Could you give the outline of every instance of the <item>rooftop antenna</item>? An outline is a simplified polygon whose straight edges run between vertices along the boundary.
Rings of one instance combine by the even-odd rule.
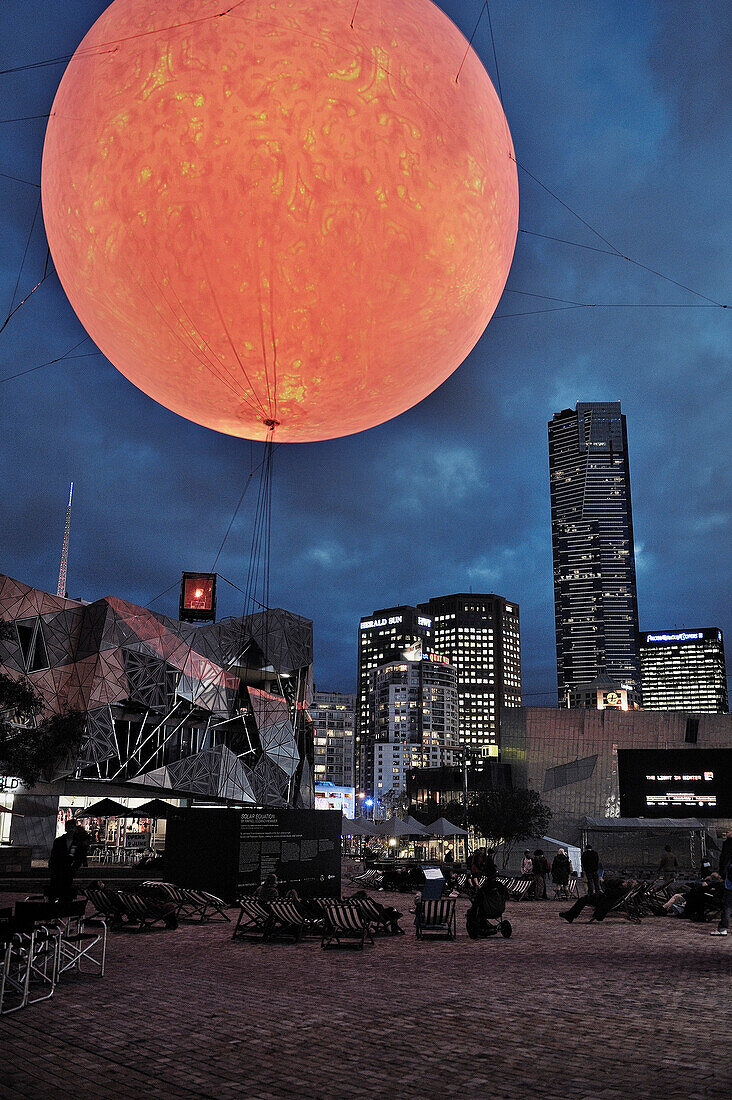
[[[64,598],[66,593],[66,582],[70,529],[73,487],[73,481],[70,485],[68,501],[66,512],[65,523],[57,591],[57,596]]]

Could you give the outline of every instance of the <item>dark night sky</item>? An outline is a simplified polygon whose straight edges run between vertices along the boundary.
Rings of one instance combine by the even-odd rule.
[[[583,400],[620,400],[628,421],[641,629],[720,625],[729,644],[729,310],[695,307],[704,300],[617,258],[521,234],[499,315],[525,314],[559,305],[525,293],[596,303],[677,303],[686,308],[596,308],[496,317],[466,362],[436,393],[408,413],[367,433],[321,444],[280,446],[275,458],[271,601],[314,619],[319,687],[354,690],[358,617],[376,608],[466,589],[498,592],[521,605],[524,688],[528,703],[552,702],[555,674],[546,425],[554,412]],[[494,0],[491,9],[504,100],[518,159],[623,252],[720,302],[731,301],[729,274],[731,156],[730,7],[724,0],[629,3]],[[140,393],[100,355],[55,364],[1,385],[3,424],[0,440],[0,571],[55,592],[68,482],[75,483],[68,592],[91,599],[112,593],[143,604],[177,580],[181,569],[209,569],[260,445],[226,437],[183,420]],[[71,53],[107,3],[101,0],[3,0],[0,10],[0,69]],[[0,378],[61,356],[85,336],[54,275],[0,334]],[[8,313],[39,191],[0,175],[0,314]],[[595,246],[603,243],[526,175],[520,172],[521,228]],[[48,113],[64,67],[60,65],[2,76],[2,119]],[[0,172],[38,183],[45,122],[41,119],[0,125]],[[217,568],[243,588],[248,563],[254,492],[249,492]],[[41,277],[46,251],[39,214],[15,301]],[[442,7],[469,37],[479,14],[480,0],[442,0]],[[495,83],[488,22],[483,16],[474,43]],[[222,584],[220,613],[240,614],[242,595]],[[153,606],[175,615],[175,590]]]

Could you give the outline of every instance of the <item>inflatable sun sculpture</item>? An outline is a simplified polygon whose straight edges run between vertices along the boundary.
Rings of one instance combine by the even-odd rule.
[[[481,336],[504,290],[517,235],[518,185],[510,133],[499,100],[482,65],[457,28],[428,0],[360,0],[354,17],[354,0],[116,0],[86,35],[64,74],[51,112],[43,154],[42,191],[45,223],[56,270],[79,319],[103,353],[133,383],[170,410],[210,428],[248,438],[303,442],[352,434],[394,417],[427,396],[457,368]]]

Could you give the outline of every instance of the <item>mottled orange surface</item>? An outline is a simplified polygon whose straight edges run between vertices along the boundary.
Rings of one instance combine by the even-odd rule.
[[[472,49],[455,81],[467,44],[459,30],[428,0],[360,0],[352,29],[354,0],[246,0],[218,18],[235,0],[116,0],[86,35],[64,74],[51,113],[45,140],[42,176],[43,211],[53,259],[71,304],[96,344],[126,377],[157,401],[191,420],[230,434],[258,439],[268,436],[267,420],[277,420],[276,440],[307,441],[351,434],[387,420],[423,399],[454,371],[479,339],[502,293],[514,251],[518,216],[518,185],[509,130],[492,84]]]

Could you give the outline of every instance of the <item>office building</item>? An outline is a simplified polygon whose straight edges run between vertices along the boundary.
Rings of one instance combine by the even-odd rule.
[[[373,793],[373,736],[369,727],[369,699],[370,675],[375,668],[395,658],[403,658],[405,652],[415,646],[431,649],[432,619],[414,607],[403,605],[375,611],[369,616],[362,618],[359,625],[357,698],[356,702],[355,749],[356,785],[361,793],[367,789]]]
[[[314,764],[313,771],[315,784],[328,783],[338,787],[352,788],[354,784],[354,742],[355,694],[315,691],[313,701],[308,708],[314,727]]]
[[[493,594],[459,593],[435,598],[419,606],[419,610],[432,620],[432,634],[435,651],[445,655],[457,671],[459,718],[459,739],[473,762],[498,756],[501,713],[506,708],[520,707],[522,702],[521,685],[520,622],[518,604]]]
[[[444,656],[414,646],[403,659],[388,662],[372,671],[370,677],[370,728],[373,734],[373,787],[369,787],[377,807],[389,796],[401,795],[406,789],[406,777],[409,770],[415,767],[427,768],[454,765],[458,743],[458,703],[456,670]]]
[[[558,688],[559,706],[566,705],[568,693],[599,679],[608,679],[640,694],[640,669],[638,651],[638,622],[632,515],[626,423],[619,402],[577,404],[576,409],[556,413],[548,426]]]
[[[698,628],[700,629],[641,632],[640,637],[640,658],[644,709],[650,710],[685,710],[702,713],[727,713],[728,701],[723,634],[718,628]]]

